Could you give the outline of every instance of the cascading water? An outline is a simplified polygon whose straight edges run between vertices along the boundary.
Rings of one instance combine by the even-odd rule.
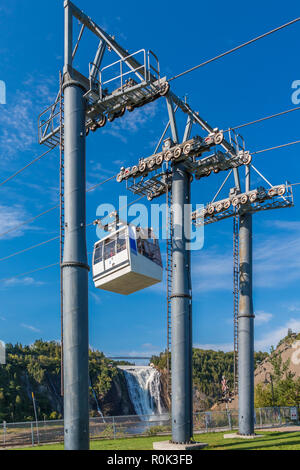
[[[153,367],[127,366],[123,366],[122,369],[124,373],[128,388],[129,395],[137,415],[143,416],[160,415],[166,413],[161,397],[161,385],[159,372]]]

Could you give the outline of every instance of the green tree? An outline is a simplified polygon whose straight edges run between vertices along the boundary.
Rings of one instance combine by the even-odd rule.
[[[283,361],[282,356],[279,351],[271,347],[271,353],[269,359],[272,368],[271,372],[270,383],[258,384],[255,389],[255,407],[280,406],[293,406],[299,404],[300,390],[300,379],[295,380],[295,373],[290,372],[290,360]]]

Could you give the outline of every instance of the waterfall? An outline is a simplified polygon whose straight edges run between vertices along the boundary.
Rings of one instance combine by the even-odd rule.
[[[129,395],[137,415],[161,415],[167,412],[166,411],[163,405],[161,397],[161,390],[160,373],[153,367],[126,366],[119,367],[123,370],[127,384]]]

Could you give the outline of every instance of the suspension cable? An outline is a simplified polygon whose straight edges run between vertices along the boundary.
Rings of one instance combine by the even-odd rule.
[[[56,237],[55,237],[40,243],[22,250],[15,253],[13,253],[7,256],[0,259],[0,262],[11,258],[24,253],[32,250],[38,247],[43,246],[53,241],[58,240],[59,240],[60,237],[58,236]]]
[[[16,230],[25,225],[29,224],[33,222],[44,215],[60,207],[57,205],[53,207],[31,218],[23,222],[4,232],[0,234],[0,238]]]
[[[264,149],[253,152],[249,152],[252,154],[250,155],[256,155],[265,152],[282,148],[293,145],[298,144],[300,143],[300,140],[296,140],[298,141],[295,141],[280,145]]]
[[[88,193],[92,191],[98,187],[112,180],[117,177],[118,174],[115,175],[105,180],[92,186],[89,188],[88,188],[86,192]]]
[[[19,274],[9,278],[0,279],[0,282],[4,282],[12,280],[21,277],[45,270],[55,266],[57,266],[61,263],[54,263],[31,271]],[[21,251],[8,256],[4,258],[0,259],[0,262],[12,257],[46,244],[59,239],[59,236],[58,236],[28,248]],[[128,207],[139,201],[145,197],[144,195],[129,203],[121,207],[120,210],[124,208]],[[291,143],[282,145],[283,146],[273,147],[272,149],[276,148],[280,148],[289,145],[300,143],[300,141],[296,141]],[[266,151],[271,150],[270,148],[265,150],[259,151],[252,153],[252,155]],[[108,181],[109,181],[115,177],[112,177],[106,180],[99,184],[103,184]],[[93,222],[86,225],[86,227],[94,226],[94,222]],[[290,186],[295,186],[300,185],[300,183],[294,183]],[[95,187],[100,185],[98,184],[88,190],[90,191]],[[101,218],[101,221],[105,219],[108,216]],[[230,173],[226,179],[227,180],[230,175]],[[93,253],[88,253],[89,256]],[[53,210],[54,208],[50,209]]]
[[[23,222],[1,234],[0,233],[0,238],[11,232],[16,230],[21,227],[32,222],[33,222],[42,216],[58,208],[60,206],[57,205],[41,213],[34,217]],[[40,246],[45,245],[55,240],[59,239],[59,237],[55,237],[50,239],[33,246],[12,254],[6,257],[0,259],[0,262],[23,253],[31,250]],[[300,140],[277,146],[272,147],[265,149],[259,150],[251,153],[251,155],[256,155],[265,152],[273,150],[282,148],[300,143]],[[88,193],[100,186],[114,179],[117,176],[115,175],[89,188],[86,192]],[[133,201],[127,205],[120,208],[119,211],[137,202],[145,197],[144,195]],[[91,226],[95,223],[93,222],[86,225],[87,228]],[[108,216],[101,218],[101,221],[105,219]],[[276,115],[284,114],[287,112],[283,112]],[[296,183],[293,185],[298,185],[300,183]],[[225,181],[226,182],[229,176],[229,174]],[[257,122],[256,120],[252,123]]]
[[[58,266],[60,265],[59,261],[58,263],[54,263],[49,265],[38,268],[35,269],[30,271],[19,274],[16,275],[11,277],[5,278],[0,279],[0,282],[4,282],[11,281],[13,280],[24,276],[33,274],[44,270],[49,269],[53,267]],[[88,252],[87,255],[89,256],[93,254],[93,252]]]
[[[25,166],[16,172],[6,179],[0,183],[0,187],[10,181],[25,170],[41,159],[48,154],[54,149],[52,148],[50,149],[49,149],[45,152],[39,156],[34,159]]]
[[[0,258],[0,262],[14,257],[32,250],[41,246],[43,246],[47,244],[56,240],[59,240],[59,236],[57,236],[49,239],[37,244],[11,254],[2,258]],[[120,210],[121,210],[134,204],[144,198],[146,196],[142,196],[137,199],[136,199],[125,206],[121,207]],[[87,223],[86,227],[90,227],[94,225],[94,222],[92,222],[88,224]],[[50,267],[54,266],[56,266],[51,264]],[[29,274],[31,273],[26,273],[22,275]],[[102,220],[106,219],[105,218],[104,216]],[[104,184],[104,181],[101,183]]]
[[[21,227],[34,221],[44,215],[60,207],[57,205],[43,212],[32,218],[25,221],[10,229],[5,232],[0,234],[0,238],[16,230]],[[295,141],[280,145],[260,150],[253,152],[251,152],[251,155],[255,155],[269,151],[283,148],[300,143],[300,140],[296,140],[298,141]],[[110,181],[115,178],[115,175],[93,186],[87,190],[87,193],[90,192],[97,187],[98,187]],[[142,196],[128,205],[128,206],[136,202],[145,197],[146,196]],[[91,224],[93,223],[87,225],[87,227],[94,224]]]
[[[300,106],[298,107],[297,107],[287,110],[271,115],[252,121],[242,124],[237,126],[231,127],[224,131],[224,132],[228,132],[245,127],[258,123],[277,117],[290,113],[297,110],[300,110]]]
[[[300,20],[300,16],[291,21],[282,25],[263,34],[252,39],[233,48],[216,56],[197,65],[167,80],[169,82],[185,75],[197,69],[215,61],[241,49],[255,42],[268,36],[289,26],[294,24]]]
[[[49,265],[38,268],[31,271],[25,272],[8,278],[4,278],[0,279],[0,282],[6,282],[18,278],[39,272],[43,270],[45,270],[55,266],[59,266],[60,265],[59,261],[58,263],[54,263]]]
[[[133,201],[130,202],[130,203],[119,208],[119,211],[132,205],[139,201],[145,197],[147,197],[144,195],[138,198]],[[87,223],[86,227],[89,227],[94,225],[94,222],[92,222],[88,224]],[[98,221],[101,222],[109,216],[109,213],[107,216],[101,217],[103,218]]]
[[[60,207],[59,203],[58,205],[54,206],[51,208],[39,214],[32,218],[28,219],[25,221],[0,234],[0,238],[16,230],[25,225],[29,224],[33,222],[44,215]],[[113,176],[89,188],[86,192],[88,193],[100,186],[110,181],[116,177],[116,175]],[[52,241],[52,240],[53,239],[49,240]]]
[[[33,218],[29,219],[22,223],[8,230],[0,235],[2,237],[11,232],[25,225],[34,221],[40,217],[54,210],[60,206],[58,205],[53,207],[46,211],[39,214]],[[0,259],[0,262],[12,257],[16,256],[21,253],[29,251],[35,248],[49,243],[53,241],[58,239],[60,237],[55,237],[33,246],[23,250],[19,252],[14,253],[4,258]],[[300,143],[300,140],[291,142],[277,146],[272,147],[265,149],[259,150],[251,153],[251,155],[256,155],[265,152],[273,150],[282,148]],[[104,184],[110,181],[116,177],[115,175],[91,187],[87,191],[87,193]],[[129,206],[137,202],[145,197],[144,195],[133,201],[126,206],[121,207],[120,210]],[[95,223],[93,222],[86,225],[87,228],[91,226]],[[101,218],[101,221],[105,219],[108,216]],[[283,112],[278,114],[277,115],[284,114],[287,112]],[[226,182],[230,175],[228,175],[224,183]],[[298,185],[300,183],[296,183],[293,185]],[[294,109],[300,109],[300,107]],[[257,122],[256,120],[252,123]],[[240,125],[236,127],[241,127]],[[287,111],[289,112],[293,110]],[[272,115],[275,117],[276,115]],[[232,130],[235,128],[231,128]]]

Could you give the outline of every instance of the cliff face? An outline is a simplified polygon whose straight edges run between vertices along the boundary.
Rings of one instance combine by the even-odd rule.
[[[45,375],[45,386],[48,391],[48,399],[53,410],[56,410],[58,414],[62,416],[63,414],[63,398],[61,395],[61,385],[60,374],[58,375],[51,375],[46,372]],[[40,394],[42,394],[42,390],[39,390]]]
[[[289,361],[289,366],[288,370],[294,374],[296,379],[300,377],[300,342],[299,338],[295,334],[280,343],[277,347],[274,353],[276,355],[280,355],[282,359],[283,363]],[[258,366],[255,371],[255,385],[265,382],[268,373],[274,373],[273,368],[270,362],[270,358],[265,358]]]
[[[130,399],[127,387],[126,380],[122,371],[118,370],[117,375],[113,379],[111,386],[108,392],[100,403],[104,415],[116,416],[125,415],[136,415],[134,407]]]
[[[45,342],[39,340],[30,346],[7,344],[7,364],[0,367],[0,421],[15,422],[30,421],[34,420],[34,413],[32,395],[34,393],[37,412],[39,420],[59,419],[63,417],[63,405],[64,400],[61,396],[60,371],[61,367],[60,356],[61,352],[59,343],[53,342]],[[98,407],[105,416],[130,415],[136,414],[128,392],[127,383],[123,371],[119,369],[120,364],[107,358],[100,351],[90,351],[89,364],[89,371],[91,387],[89,399],[91,416],[99,416]],[[167,409],[170,405],[167,393],[166,381],[163,375],[161,387],[163,403]]]
[[[100,408],[104,416],[132,415],[136,414],[128,393],[126,381],[122,372],[118,370],[118,374],[112,380],[110,389],[105,396],[101,399],[97,397]],[[56,375],[45,373],[43,382],[39,384],[35,384],[34,392],[36,397],[39,397],[37,403],[39,406],[42,397],[43,402],[47,402],[48,407],[57,413],[56,417],[63,417],[63,397],[60,396],[60,375]],[[21,377],[25,392],[27,396],[28,400],[32,401],[32,387],[29,381],[28,374],[25,372]],[[89,398],[91,414],[98,416],[96,400],[91,392]]]
[[[63,417],[63,398],[61,394],[60,374],[61,366],[60,356],[61,352],[60,344],[53,342],[45,342],[39,340],[30,346],[8,344],[6,350],[6,365],[0,366],[0,421],[15,422],[30,421],[34,420],[32,393],[34,394],[37,412],[39,420],[59,419]],[[90,351],[89,368],[90,382],[93,387],[90,391],[90,410],[92,416],[98,416],[98,405],[104,415],[126,415],[135,414],[134,408],[130,400],[124,375],[118,368],[118,364],[108,359],[100,351]]]
[[[203,393],[195,387],[193,389],[193,409],[195,413],[205,410],[209,408],[211,404],[211,400]],[[168,391],[168,382],[167,369],[162,369],[164,370],[160,370],[161,380],[161,394],[164,405],[167,410],[171,411],[171,397]]]
[[[163,370],[159,370],[160,374],[161,382],[161,396],[163,404],[166,410],[170,410],[171,408],[171,402],[170,395],[168,392],[168,381],[167,370],[165,369]]]
[[[289,337],[287,337],[279,343],[273,354],[280,357],[283,363],[288,363],[288,367],[287,371],[294,374],[294,380],[297,380],[300,376],[300,339],[299,335],[294,334]],[[268,356],[257,365],[254,372],[254,383],[255,387],[260,384],[270,384],[270,374],[274,375],[274,370],[271,361],[271,356]],[[230,409],[238,409],[238,396],[235,396],[231,403],[228,403],[227,407]],[[215,410],[226,410],[226,404],[221,402],[220,404],[216,404],[210,409]]]

